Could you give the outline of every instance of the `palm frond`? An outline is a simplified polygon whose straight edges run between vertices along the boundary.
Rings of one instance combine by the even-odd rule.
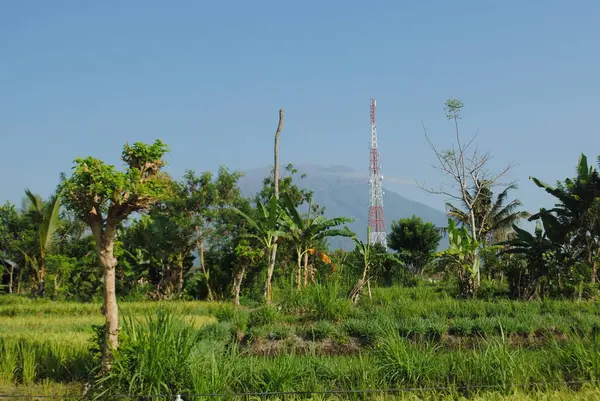
[[[259,232],[261,232],[262,231],[260,226],[258,225],[256,221],[236,207],[232,207],[231,210],[235,213],[241,216],[248,222],[250,226]]]
[[[498,194],[496,200],[493,205],[492,210],[492,214],[496,214],[501,210],[503,209],[504,202],[505,202],[508,196],[509,191],[511,190],[515,190],[518,188],[516,184],[512,184],[510,185],[509,185],[502,191]],[[522,205],[520,201],[516,199],[511,202],[512,203],[518,202],[519,206]]]
[[[446,203],[445,205],[447,210],[447,214],[450,218],[451,217],[461,224],[464,225],[468,225],[469,223],[469,216],[462,210],[450,203]]]
[[[43,202],[39,196],[33,194],[29,189],[25,189],[25,193],[30,202],[30,207],[36,212],[40,214],[42,213],[43,206]]]
[[[59,224],[59,212],[61,204],[61,197],[59,192],[50,202],[49,209],[43,217],[42,221],[39,228],[40,242],[40,246],[43,251],[50,247],[53,241],[54,235]]]

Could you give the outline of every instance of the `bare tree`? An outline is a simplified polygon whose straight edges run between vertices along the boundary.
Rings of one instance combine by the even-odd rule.
[[[469,140],[465,141],[461,137],[459,126],[460,112],[464,105],[462,101],[455,99],[450,99],[445,102],[446,117],[454,122],[456,142],[448,149],[440,149],[433,144],[424,125],[423,126],[425,136],[438,161],[433,167],[448,177],[451,184],[441,185],[438,189],[426,188],[420,184],[417,185],[430,194],[443,195],[462,204],[469,219],[468,229],[473,240],[479,241],[479,224],[484,224],[489,216],[484,216],[483,222],[477,220],[477,206],[481,197],[485,195],[485,190],[494,186],[501,185],[505,186],[510,184],[504,184],[499,181],[512,168],[512,163],[497,173],[490,172],[488,165],[491,158],[491,151],[481,152],[474,143],[478,132]]]
[[[283,108],[279,110],[279,120],[275,135],[274,146],[274,195],[275,199],[279,200],[279,138],[283,127],[284,117],[284,112]],[[276,261],[277,247],[277,242],[278,238],[277,235],[274,239],[274,244],[268,266],[265,293],[267,304],[270,304],[272,298],[271,283]]]

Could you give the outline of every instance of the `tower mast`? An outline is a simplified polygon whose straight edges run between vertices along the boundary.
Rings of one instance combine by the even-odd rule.
[[[370,129],[371,133],[370,146],[370,163],[369,174],[370,178],[369,221],[370,235],[369,240],[371,244],[380,243],[387,249],[387,238],[384,220],[383,199],[382,177],[380,169],[379,159],[378,144],[375,113],[376,109],[376,101],[372,98],[370,104]]]

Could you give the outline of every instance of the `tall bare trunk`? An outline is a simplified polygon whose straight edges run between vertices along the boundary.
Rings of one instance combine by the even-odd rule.
[[[283,127],[284,117],[284,109],[279,109],[279,121],[275,135],[274,146],[274,195],[277,200],[279,199],[279,138]],[[267,304],[271,304],[271,282],[275,266],[277,251],[277,236],[274,239],[275,242],[272,250],[267,273],[266,292],[266,300]]]

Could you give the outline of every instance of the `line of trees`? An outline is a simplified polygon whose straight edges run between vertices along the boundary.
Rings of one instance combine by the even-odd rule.
[[[188,171],[181,180],[173,180],[164,170],[167,147],[163,142],[126,144],[121,155],[126,169],[121,171],[95,158],[76,159],[71,176],[62,175],[55,193],[46,201],[27,189],[22,207],[7,203],[0,207],[0,245],[1,291],[55,299],[93,300],[98,297],[104,300],[107,349],[118,347],[118,299],[197,299],[273,303],[275,286],[279,291],[300,291],[309,286],[336,280],[346,286],[348,299],[358,303],[366,285],[418,284],[419,277],[442,278],[456,284],[456,294],[463,297],[502,296],[525,299],[548,296],[578,298],[594,297],[598,289],[598,265],[600,261],[600,180],[598,171],[581,156],[575,177],[565,179],[552,187],[535,178],[530,179],[556,199],[556,207],[527,214],[518,199],[508,199],[515,183],[500,183],[510,166],[496,174],[488,172],[489,153],[479,153],[473,139],[462,141],[458,123],[463,104],[452,98],[446,104],[446,111],[455,128],[456,142],[451,149],[440,150],[428,140],[439,163],[437,168],[450,178],[451,186],[429,191],[447,197],[448,227],[437,227],[414,216],[392,222],[388,241],[389,251],[376,244],[361,241],[345,225],[350,217],[326,217],[324,207],[315,203],[312,192],[301,187],[303,177],[291,164],[278,171],[278,140],[283,127],[283,109],[275,136],[273,173],[264,179],[262,190],[252,198],[243,197],[237,184],[241,175],[222,166],[216,174]],[[333,236],[352,237],[356,248],[348,252],[328,249],[327,239]],[[538,222],[533,234],[517,226],[522,219]],[[447,236],[449,247],[438,253],[441,237]],[[110,369],[110,353],[106,352],[105,367]]]

